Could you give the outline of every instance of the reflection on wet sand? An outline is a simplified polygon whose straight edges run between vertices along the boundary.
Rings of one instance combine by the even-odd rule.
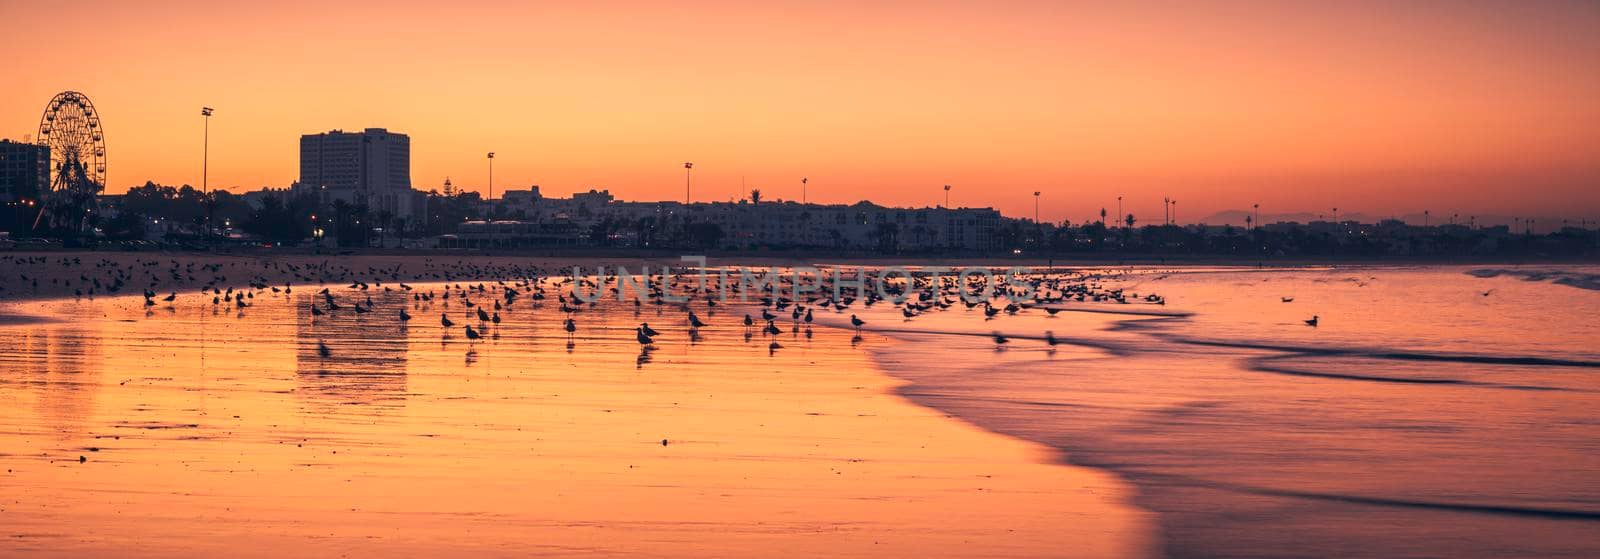
[[[85,423],[94,406],[95,394],[101,381],[99,338],[74,326],[48,330],[31,330],[12,336],[0,336],[0,371],[7,371],[0,379],[0,386],[6,386],[6,392],[16,392],[17,398],[8,400],[7,406],[27,408],[40,419],[40,427],[45,428],[38,435],[61,441],[69,441],[81,437],[85,430]]]
[[[376,316],[372,313],[331,313],[314,316],[310,308],[321,296],[305,293],[293,298],[296,357],[295,369],[299,383],[297,393],[305,396],[311,414],[330,414],[329,406],[364,405],[380,410],[403,406],[407,387],[407,353],[411,345],[407,321],[398,320],[396,311],[385,312],[385,316]],[[407,298],[402,294],[378,294],[374,303],[389,309],[408,306]]]
[[[1051,450],[994,435],[894,397],[895,381],[877,372],[864,350],[890,341],[877,335],[822,328],[748,337],[732,314],[713,313],[691,338],[677,309],[600,307],[576,313],[580,326],[569,339],[555,305],[520,301],[501,312],[502,323],[482,323],[458,300],[409,300],[399,293],[335,290],[343,305],[371,296],[373,311],[309,317],[310,289],[256,296],[247,307],[214,312],[210,303],[183,298],[145,310],[139,297],[16,305],[11,311],[61,315],[61,323],[0,326],[8,365],[0,401],[30,403],[0,408],[4,457],[3,551],[58,556],[542,555],[593,552],[647,556],[1130,556],[1144,553],[1149,524],[1114,478],[1094,471],[1047,464]],[[634,328],[646,320],[658,331],[653,350],[641,350]],[[461,334],[468,323],[484,333],[475,341]],[[70,374],[85,385],[67,387],[54,380]],[[440,314],[460,323],[449,331],[439,325]],[[416,317],[408,324],[397,319],[400,307]]]

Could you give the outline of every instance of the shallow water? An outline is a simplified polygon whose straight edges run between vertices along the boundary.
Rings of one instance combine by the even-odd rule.
[[[53,321],[0,325],[0,488],[0,552],[68,556],[504,556],[600,554],[648,556],[1130,556],[1147,551],[1147,515],[1126,504],[1126,485],[1106,473],[1051,464],[1052,449],[989,433],[897,398],[896,381],[876,370],[867,351],[892,340],[831,329],[784,332],[775,351],[760,333],[746,339],[734,313],[699,314],[713,324],[691,341],[680,310],[647,306],[639,313],[614,303],[576,314],[579,332],[569,340],[553,301],[536,308],[525,297],[477,342],[438,324],[442,312],[461,324],[478,324],[458,300],[418,303],[400,293],[333,288],[346,309],[329,316],[310,316],[311,288],[287,296],[261,291],[244,310],[215,310],[207,297],[189,294],[145,310],[139,297],[12,304],[5,311],[53,317]],[[642,352],[631,329],[643,320],[662,332],[655,351]],[[349,306],[368,295],[378,310],[359,316]],[[400,307],[416,316],[409,324],[398,319]]]
[[[1068,304],[1094,313],[1047,315],[1036,309],[991,320],[957,307],[904,321],[892,307],[862,313],[872,327],[892,329],[911,342],[876,349],[884,369],[911,382],[900,393],[986,428],[1060,448],[1068,461],[1118,472],[1138,485],[1137,503],[1158,513],[1166,553],[1173,556],[1246,556],[1593,557],[1600,554],[1600,301],[1600,293],[1549,279],[1596,272],[1470,274],[1472,267],[1267,270],[1137,270],[1101,280],[1102,285],[1166,296],[1167,304]],[[1002,352],[987,338],[991,331],[1036,338],[1048,331],[1080,344],[1049,347],[1036,340],[1014,338]],[[1320,315],[1317,328],[1302,323]]]

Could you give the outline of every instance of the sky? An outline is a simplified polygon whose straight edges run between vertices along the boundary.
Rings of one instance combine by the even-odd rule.
[[[108,192],[145,183],[200,184],[203,105],[216,108],[210,123],[209,185],[237,191],[286,186],[298,177],[298,137],[306,133],[379,127],[411,135],[413,187],[438,189],[448,176],[457,187],[487,191],[487,152],[494,151],[495,191],[538,184],[547,196],[601,188],[629,200],[683,199],[685,161],[694,161],[693,200],[727,200],[759,187],[765,199],[799,199],[806,176],[808,201],[940,205],[948,183],[952,206],[992,206],[1012,216],[1032,217],[1037,190],[1041,219],[1083,221],[1124,197],[1124,210],[1146,223],[1161,219],[1163,197],[1175,198],[1182,222],[1258,203],[1267,212],[1359,212],[1372,216],[1467,213],[1567,218],[1600,218],[1600,3],[1589,1],[1428,1],[832,2],[407,2],[23,2],[0,0],[0,138],[33,135],[48,99],[64,89],[86,93],[102,115],[108,151]]]

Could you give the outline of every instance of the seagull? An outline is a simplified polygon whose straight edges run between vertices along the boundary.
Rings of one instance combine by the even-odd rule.
[[[331,356],[331,351],[328,347],[323,341],[319,340],[317,344],[317,348],[318,352],[321,357],[326,358]]]
[[[465,333],[466,337],[470,340],[476,340],[481,338],[481,336],[478,332],[473,329],[471,325],[467,325],[465,328]]]
[[[1305,320],[1304,323],[1309,326],[1314,327],[1318,326],[1319,320],[1318,316],[1315,315],[1310,319]]]
[[[851,316],[851,322],[855,329],[860,330],[865,323],[866,322],[860,319],[855,315],[853,313]]]
[[[643,327],[636,328],[636,339],[640,345],[648,346],[653,343],[653,339],[648,335]]]
[[[568,334],[570,338],[575,332],[577,328],[574,319],[570,318],[567,318],[564,323],[564,329]]]
[[[659,332],[654,330],[649,326],[647,322],[643,322],[639,330],[647,336],[653,337],[661,335]]]
[[[311,314],[314,316],[320,316],[326,313],[321,310],[313,303],[310,308]]]
[[[692,328],[698,328],[703,327],[707,324],[703,323],[691,310],[688,315],[688,319],[689,323]]]
[[[446,315],[442,313],[440,318],[441,324],[444,328],[449,328],[453,327],[455,323],[449,319]]]
[[[1289,303],[1294,301],[1294,297],[1290,296],[1286,297],[1281,297],[1281,301],[1284,303]]]
[[[998,332],[997,331],[992,333],[993,340],[997,344],[997,348],[1002,347],[1010,341],[1010,340]]]
[[[412,315],[408,314],[404,309],[401,309],[399,313],[399,317],[401,321],[408,321],[412,319]]]

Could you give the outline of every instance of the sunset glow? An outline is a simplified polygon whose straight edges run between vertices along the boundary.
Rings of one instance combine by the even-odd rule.
[[[1131,214],[1159,216],[1164,195],[1182,200],[1182,221],[1258,203],[1275,211],[1324,211],[1334,206],[1375,216],[1460,212],[1576,218],[1600,213],[1600,6],[1592,2],[1063,2],[705,3],[326,2],[78,2],[69,17],[49,3],[0,3],[0,48],[8,54],[0,105],[0,138],[34,134],[43,104],[59,90],[81,90],[94,99],[106,122],[110,193],[141,183],[200,184],[202,105],[216,107],[210,130],[210,184],[237,191],[286,186],[297,177],[297,140],[304,133],[380,126],[412,136],[412,180],[418,189],[438,188],[447,177],[472,190],[486,190],[485,152],[496,151],[496,188],[539,186],[553,195],[599,187],[633,200],[681,199],[683,161],[695,161],[697,200],[727,200],[759,187],[771,198],[800,198],[800,177],[809,177],[810,200],[921,206],[940,203],[943,184],[953,184],[952,203],[1029,216],[1039,189],[1044,219],[1081,221],[1124,196]]]

